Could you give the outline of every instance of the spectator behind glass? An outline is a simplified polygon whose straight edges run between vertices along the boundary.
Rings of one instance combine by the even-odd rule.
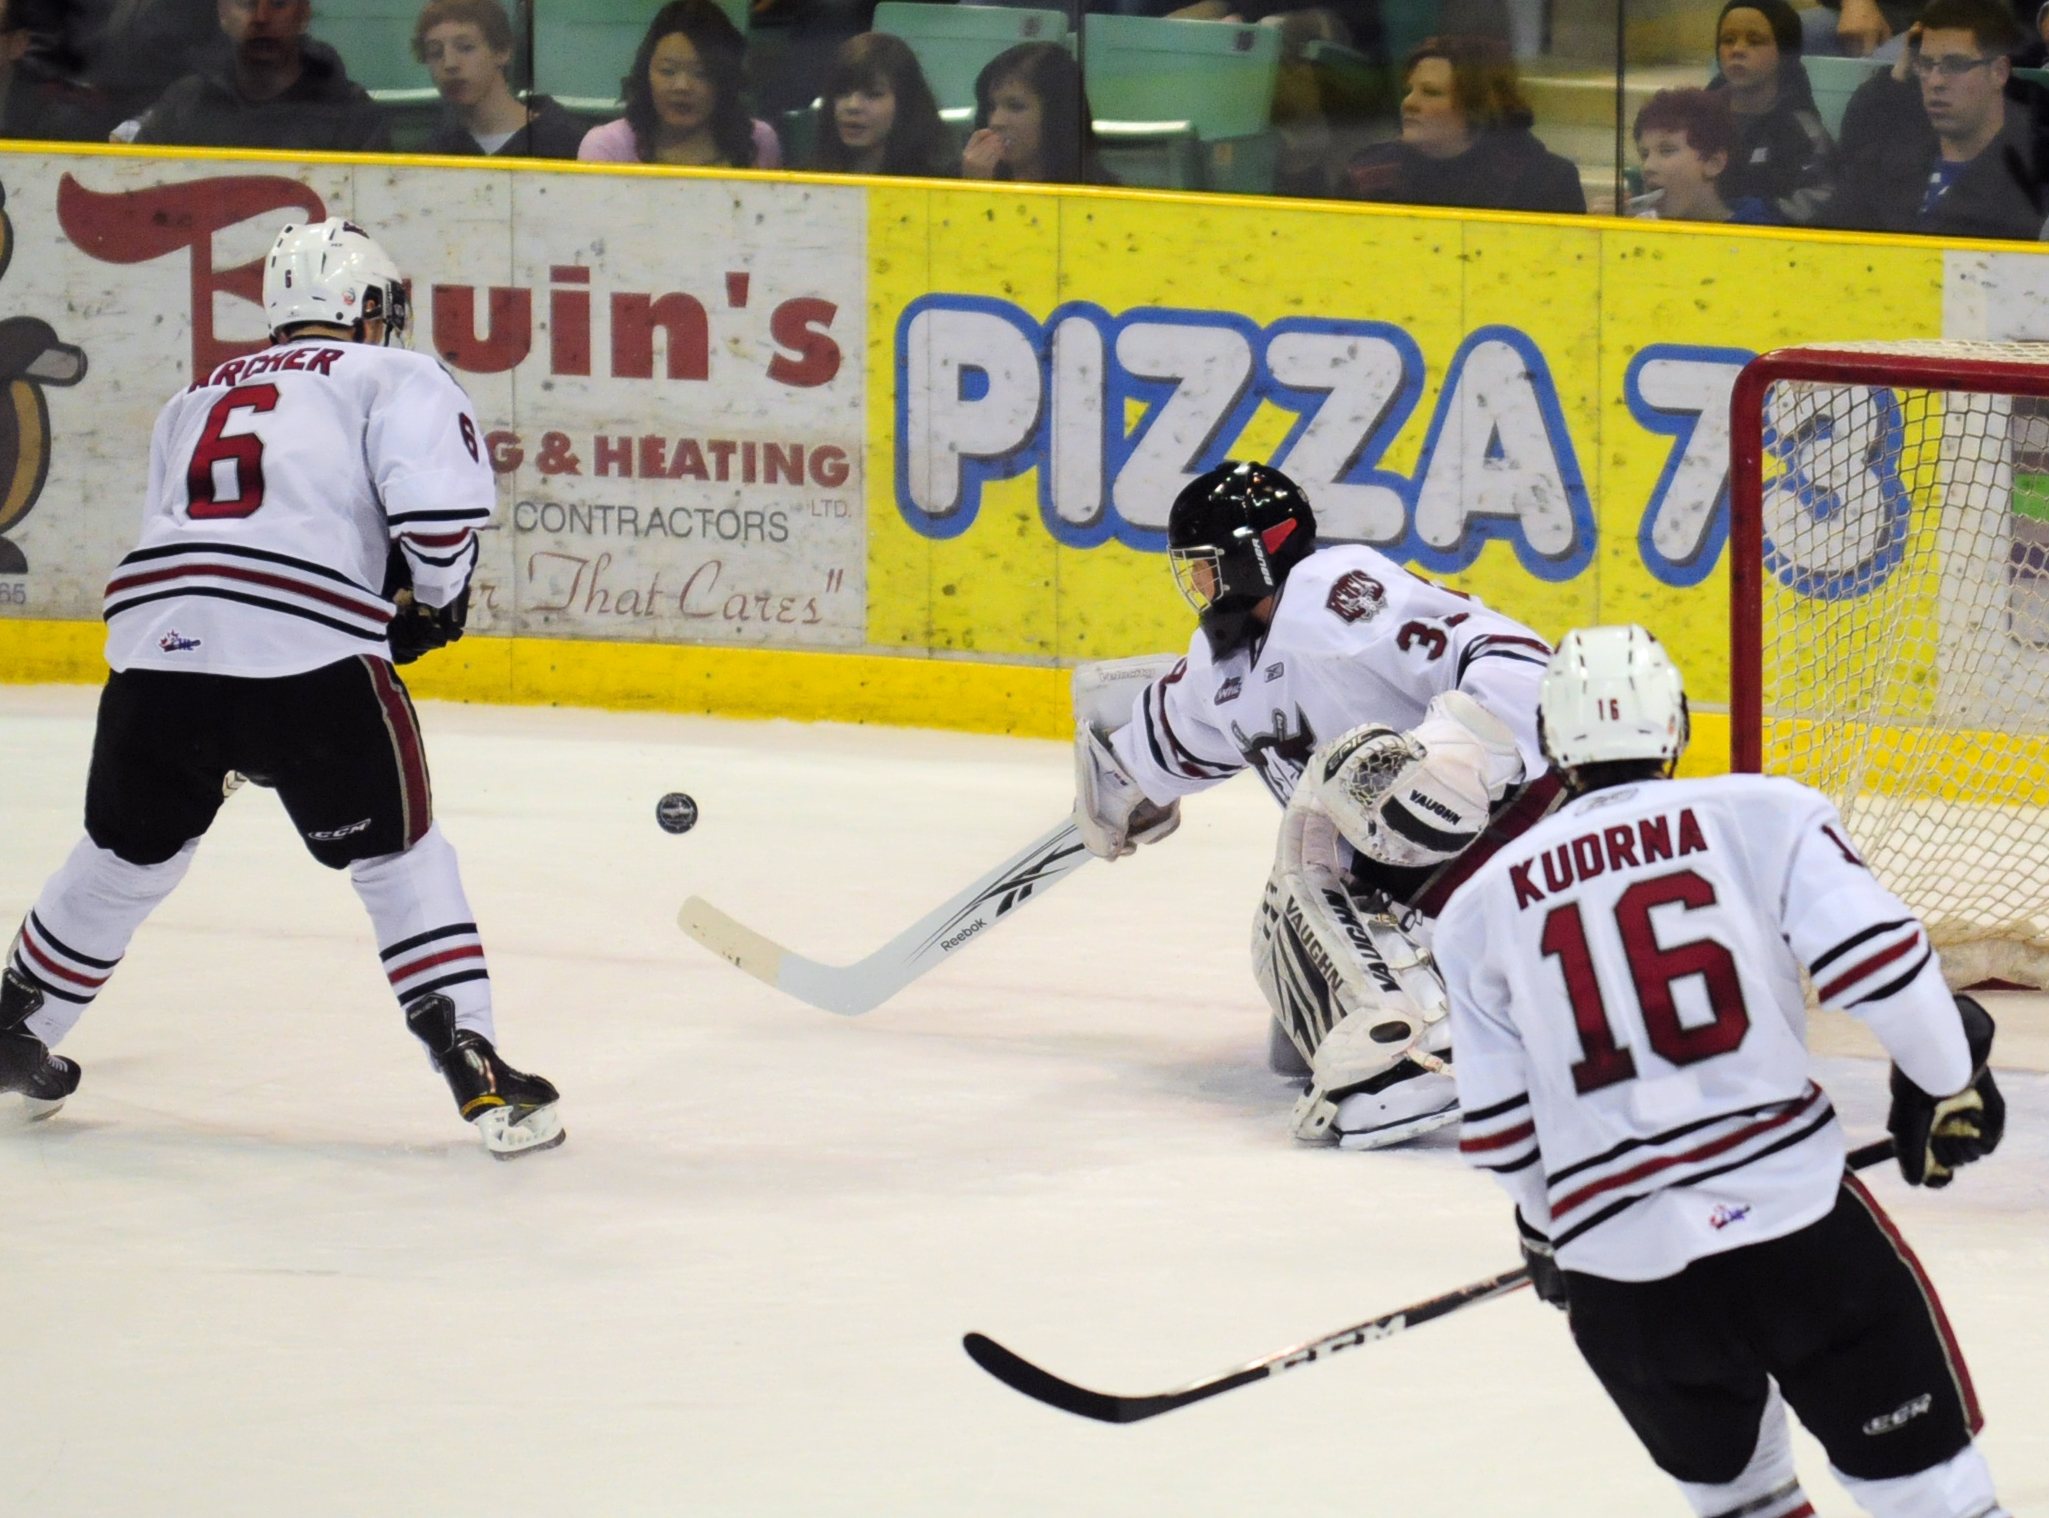
[[[547,96],[535,95],[523,103],[514,93],[506,76],[515,50],[511,25],[499,0],[430,0],[418,14],[411,45],[415,59],[425,65],[447,109],[443,119],[422,147],[423,152],[445,155],[574,158],[586,127]]]
[[[1633,214],[1645,219],[1774,224],[1776,220],[1766,202],[1753,196],[1731,201],[1723,187],[1737,133],[1725,94],[1707,89],[1687,88],[1660,91],[1639,110],[1633,129],[1646,194],[1630,204]]]
[[[310,0],[218,0],[218,18],[230,50],[170,86],[142,118],[131,140],[148,144],[313,151],[386,151],[391,147],[386,120],[364,90],[350,79],[336,50],[305,36],[310,19]],[[122,127],[113,134],[125,141]]]
[[[8,25],[23,28],[31,39],[27,56],[21,62],[15,88],[32,79],[49,113],[40,113],[40,136],[104,141],[118,124],[138,117],[175,82],[195,70],[224,45],[215,0],[11,0]]]
[[[1577,168],[1568,160],[1547,151],[1530,130],[1533,119],[1506,48],[1490,38],[1440,37],[1428,40],[1411,54],[1405,69],[1401,137],[1395,142],[1374,145],[1354,159],[1348,172],[1353,193],[1360,199],[1404,204],[1584,214],[1587,205]]]
[[[780,146],[770,125],[750,118],[744,100],[744,38],[714,0],[672,0],[656,13],[621,86],[627,112],[623,118],[592,129],[583,138],[576,157],[585,161],[772,169],[782,166]]]
[[[1717,36],[1718,73],[1709,87],[1724,94],[1734,119],[1735,138],[1720,191],[1730,205],[1752,197],[1771,206],[1772,220],[1794,225],[1813,224],[1834,192],[1834,147],[1820,118],[1803,64],[1800,19],[1786,0],[1729,0],[1719,18]]]
[[[911,48],[896,36],[871,32],[848,39],[837,49],[826,75],[818,115],[813,167],[824,171],[890,175],[946,176],[957,172],[949,139],[929,84]]]
[[[2006,53],[2021,41],[2017,25],[1999,0],[1931,0],[1907,34],[1907,44],[1892,69],[1875,74],[1851,98],[1842,124],[1840,192],[1824,216],[1829,225],[1850,229],[2035,240],[2043,224],[2043,191],[2035,170],[2026,114],[2002,94],[2011,72]]]
[[[993,58],[977,76],[975,129],[964,147],[960,171],[965,178],[1058,183],[1114,184],[1119,181],[1100,164],[1094,125],[1079,66],[1063,45],[1038,42],[1016,45]]]

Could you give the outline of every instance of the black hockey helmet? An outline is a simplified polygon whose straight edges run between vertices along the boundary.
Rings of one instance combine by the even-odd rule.
[[[1315,548],[1315,516],[1305,493],[1282,472],[1259,463],[1228,460],[1193,480],[1175,499],[1168,518],[1168,550],[1178,588],[1197,613],[1215,659],[1223,659],[1250,637],[1253,607],[1279,591],[1289,571]]]

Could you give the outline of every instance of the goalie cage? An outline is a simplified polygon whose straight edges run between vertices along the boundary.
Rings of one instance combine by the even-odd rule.
[[[1791,776],[1830,796],[1869,867],[1927,923],[1953,987],[1991,982],[2049,986],[2049,344],[1916,341],[1830,344],[1769,352],[1746,365],[1733,388],[1730,479],[1732,592],[1731,759],[1734,770]]]

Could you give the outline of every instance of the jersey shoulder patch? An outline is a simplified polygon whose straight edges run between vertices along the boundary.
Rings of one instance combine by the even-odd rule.
[[[1326,598],[1326,608],[1348,624],[1369,621],[1380,613],[1386,603],[1386,588],[1382,582],[1364,570],[1354,569],[1345,572],[1334,581]]]

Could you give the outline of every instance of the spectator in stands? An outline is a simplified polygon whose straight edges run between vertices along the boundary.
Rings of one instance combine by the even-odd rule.
[[[1737,132],[1725,93],[1707,89],[1683,88],[1660,91],[1639,110],[1632,132],[1640,158],[1645,193],[1640,202],[1632,202],[1632,212],[1644,219],[1777,224],[1771,208],[1759,197],[1728,198],[1724,185]]]
[[[19,0],[0,0],[0,139],[38,139],[85,134],[70,131],[71,121],[58,119],[79,92],[66,88],[64,83],[28,57],[32,38],[26,26],[16,25],[15,12]]]
[[[515,48],[511,24],[499,0],[427,0],[416,21],[411,45],[416,60],[426,65],[448,111],[421,151],[445,155],[574,158],[587,127],[546,96],[534,95],[524,102],[515,95],[507,76]]]
[[[1729,0],[1719,18],[1717,36],[1718,73],[1710,87],[1725,95],[1736,133],[1719,190],[1731,206],[1753,197],[1771,207],[1770,221],[1807,226],[1818,218],[1834,192],[1834,147],[1820,118],[1802,62],[1801,22],[1787,0]]]
[[[1530,130],[1533,120],[1506,47],[1491,38],[1437,36],[1412,52],[1405,68],[1401,136],[1396,142],[1374,145],[1353,160],[1348,174],[1353,195],[1365,200],[1424,205],[1584,214],[1586,201],[1578,170],[1569,160],[1547,151]]]
[[[200,68],[209,56],[225,47],[215,0],[11,0],[7,24],[24,29],[30,40],[13,86],[37,98],[17,109],[33,111],[41,137],[104,141],[118,124],[140,116],[171,84]]]
[[[2022,40],[2010,13],[1998,0],[1929,0],[1894,66],[1868,80],[1849,101],[1841,132],[1841,187],[1825,218],[1833,226],[1875,231],[1920,232],[1950,237],[2036,238],[2044,223],[2043,189],[2036,171],[2027,114],[2003,95],[2011,70],[2006,54]]]
[[[912,49],[898,37],[871,32],[848,39],[834,54],[819,105],[813,167],[826,171],[890,175],[949,176],[959,171],[951,142],[930,86]]]
[[[219,0],[218,17],[230,49],[207,65],[171,85],[142,118],[132,140],[148,144],[317,151],[385,151],[391,146],[385,117],[361,87],[350,80],[336,50],[307,37],[310,0]]]
[[[1057,43],[1035,42],[1016,45],[991,60],[976,78],[976,125],[963,150],[960,170],[964,178],[1061,183],[1114,184],[1118,180],[1101,165],[1092,113],[1078,64],[1065,47]]]
[[[771,126],[749,116],[744,97],[744,38],[715,0],[671,0],[654,15],[622,86],[626,116],[588,131],[576,156],[587,161],[770,169],[782,167],[780,145]]]

